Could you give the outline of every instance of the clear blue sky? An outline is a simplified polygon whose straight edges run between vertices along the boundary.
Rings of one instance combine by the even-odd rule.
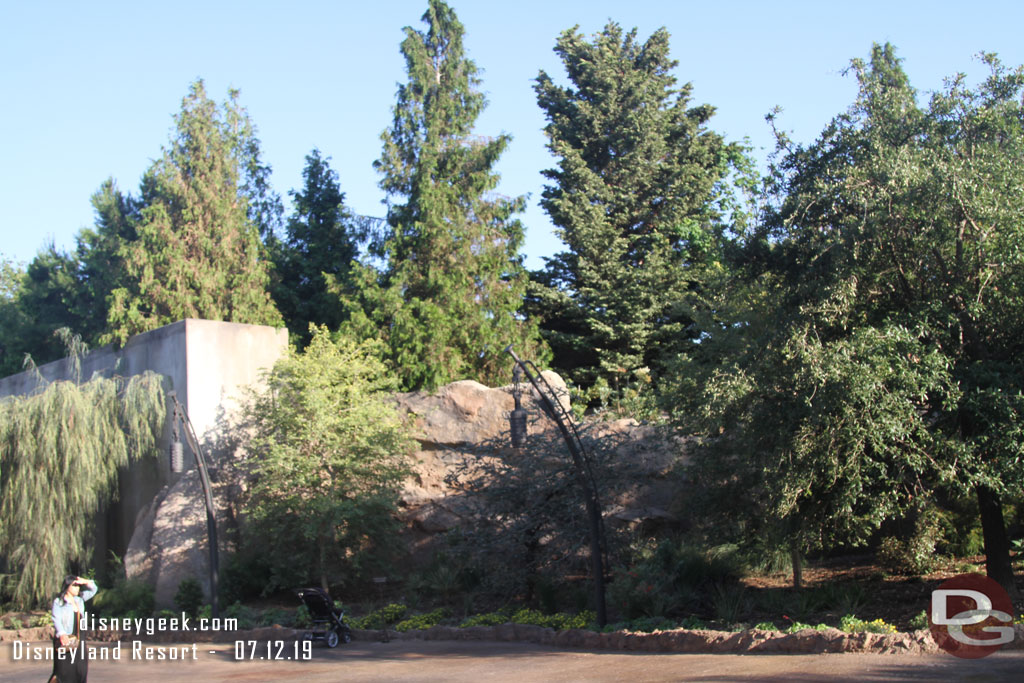
[[[380,153],[379,133],[389,124],[397,83],[404,80],[404,64],[398,49],[404,25],[419,26],[427,0],[379,2],[306,1],[52,2],[0,2],[0,98],[0,207],[0,255],[26,263],[49,241],[73,250],[75,232],[94,221],[88,198],[108,176],[134,195],[141,175],[164,145],[189,83],[202,76],[212,97],[222,101],[229,87],[237,88],[258,129],[266,161],[273,167],[273,187],[287,200],[287,190],[300,187],[305,155],[315,146],[331,157],[349,206],[358,213],[382,216],[381,194],[371,165]],[[558,33],[576,24],[590,36],[611,19],[645,37],[661,26],[668,27],[679,80],[692,82],[694,101],[713,104],[718,112],[710,126],[732,140],[749,137],[762,164],[772,144],[763,116],[777,104],[784,110],[779,124],[798,141],[809,142],[855,95],[854,79],[841,74],[851,58],[868,56],[872,41],[895,43],[913,84],[922,92],[940,88],[943,78],[960,71],[976,76],[984,72],[973,56],[981,50],[998,53],[1006,65],[1024,64],[1024,5],[1018,2],[783,2],[597,1],[520,0],[508,3],[451,0],[465,28],[468,53],[481,69],[490,105],[478,122],[478,134],[510,133],[514,140],[500,163],[501,193],[531,195],[525,216],[527,266],[535,268],[561,247],[538,203],[543,183],[540,171],[553,165],[542,132],[544,120],[530,87],[540,68],[560,77],[561,65],[552,50]]]

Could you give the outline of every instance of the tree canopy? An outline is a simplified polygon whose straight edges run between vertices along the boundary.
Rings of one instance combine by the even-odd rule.
[[[380,571],[394,545],[399,524],[395,515],[400,485],[406,470],[404,459],[413,445],[406,427],[389,397],[395,385],[378,356],[379,345],[369,342],[357,343],[343,336],[333,341],[325,326],[311,328],[311,342],[302,353],[292,351],[267,375],[267,389],[255,397],[249,412],[255,429],[248,465],[254,480],[244,504],[249,517],[247,532],[269,566],[276,586],[286,589],[313,578],[326,589],[330,583],[358,581],[373,570]]]
[[[736,468],[740,477],[731,479],[768,518],[781,522],[799,543],[863,541],[871,530],[939,487],[973,491],[978,498],[990,576],[1012,588],[1008,548],[999,497],[1021,489],[1020,449],[1022,258],[1019,248],[1024,212],[1022,71],[1005,69],[991,54],[984,57],[991,74],[976,90],[956,76],[923,107],[890,46],[874,46],[870,61],[854,60],[851,68],[860,83],[857,101],[829,125],[815,143],[799,147],[782,138],[774,186],[780,200],[748,247],[747,257],[767,305],[707,329],[703,346],[730,350],[693,374],[689,388],[707,434],[722,433],[711,466]]]
[[[473,378],[490,383],[507,373],[507,363],[499,351],[511,342],[532,357],[540,353],[535,328],[517,315],[527,281],[520,253],[524,229],[515,215],[524,209],[524,197],[507,198],[493,193],[500,177],[492,169],[509,143],[509,136],[483,137],[473,134],[475,122],[486,104],[475,63],[464,54],[463,27],[452,9],[440,0],[431,0],[422,18],[427,30],[406,29],[401,47],[409,80],[399,87],[392,126],[382,134],[383,154],[374,166],[383,176],[379,184],[388,194],[388,229],[373,251],[385,262],[382,270],[363,266],[355,277],[353,329],[365,337],[382,337],[388,347],[391,364],[407,389],[432,388],[457,379]]]
[[[547,260],[546,269],[536,274],[528,311],[543,322],[543,334],[555,353],[555,364],[583,386],[618,384],[644,368],[658,366],[687,346],[689,319],[685,309],[688,293],[699,286],[703,270],[721,265],[717,239],[721,226],[714,198],[728,172],[729,158],[741,152],[706,127],[715,109],[708,105],[691,105],[691,85],[677,86],[667,30],[660,29],[644,42],[612,22],[589,41],[574,28],[562,33],[555,48],[562,60],[570,85],[560,86],[543,71],[535,84],[538,103],[547,117],[548,146],[559,166],[543,173],[552,183],[545,187],[541,203],[568,249]]]
[[[72,566],[83,567],[90,560],[93,514],[116,494],[117,469],[147,454],[153,454],[167,414],[161,376],[147,373],[129,378],[95,376],[84,383],[77,379],[44,384],[33,395],[0,398],[0,556],[5,564],[1,593],[21,608],[33,608],[53,593]],[[77,364],[79,349],[72,349],[70,363]]]
[[[266,221],[266,209],[259,200],[263,167],[258,160],[258,145],[247,113],[238,103],[238,92],[232,90],[222,108],[207,97],[202,80],[193,83],[175,120],[176,134],[143,179],[144,205],[136,229],[137,239],[123,244],[120,253],[125,265],[126,283],[110,294],[108,330],[103,340],[122,343],[131,335],[189,317],[259,324],[279,325],[283,322],[269,295],[269,266],[260,237],[260,221]]]

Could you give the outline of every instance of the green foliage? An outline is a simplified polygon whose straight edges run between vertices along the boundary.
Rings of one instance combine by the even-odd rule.
[[[863,543],[885,519],[898,516],[937,486],[964,492],[974,487],[998,508],[998,495],[1019,489],[1024,472],[1019,466],[1023,432],[1020,353],[1024,276],[1024,255],[1018,248],[1024,223],[1024,118],[1021,114],[1024,72],[1006,70],[990,55],[991,76],[974,91],[957,76],[922,108],[890,46],[874,46],[870,61],[852,62],[860,89],[854,105],[833,120],[813,144],[799,147],[780,136],[779,157],[772,171],[775,204],[746,244],[744,278],[731,290],[745,306],[722,308],[722,315],[703,324],[700,357],[687,363],[675,391],[678,422],[709,437],[710,456],[703,459],[696,487],[711,491],[742,536],[770,535],[785,538],[798,550]],[[1004,550],[987,548],[991,561]]]
[[[294,625],[295,628],[307,628],[312,625],[312,617],[304,603],[295,610]]]
[[[382,175],[380,186],[388,195],[388,228],[371,246],[375,255],[386,260],[381,272],[366,264],[357,270],[348,299],[352,308],[352,329],[365,338],[383,338],[392,367],[406,389],[431,389],[454,380],[470,378],[493,385],[507,377],[508,364],[499,351],[511,342],[524,357],[544,360],[535,328],[517,314],[527,281],[520,254],[524,228],[514,216],[525,208],[525,197],[506,198],[493,193],[499,178],[493,169],[511,139],[506,135],[488,139],[474,134],[474,125],[485,104],[476,65],[464,54],[463,29],[453,10],[440,0],[431,0],[423,19],[428,29],[420,31],[407,27],[401,49],[406,61],[408,82],[399,87],[392,127],[383,133],[384,152],[374,166]]]
[[[260,623],[260,616],[258,611],[239,602],[235,602],[225,608],[222,613],[222,618],[233,619],[237,620],[238,629],[242,630],[255,628]]]
[[[941,539],[941,529],[939,520],[930,509],[919,515],[914,525],[914,531],[908,538],[902,539],[890,536],[882,539],[876,554],[880,564],[893,573],[916,576],[930,572],[936,566],[936,548]]]
[[[279,625],[283,627],[294,627],[296,620],[296,616],[294,612],[281,608],[272,607],[262,611],[258,619],[257,626],[270,626]]]
[[[928,629],[930,625],[927,610],[922,610],[909,621],[909,627],[913,630],[921,630]]]
[[[258,548],[249,547],[230,556],[221,568],[219,584],[220,595],[223,603],[227,604],[265,596],[271,586],[272,567],[266,555]]]
[[[247,493],[245,507],[249,520],[244,544],[251,550],[258,548],[272,569],[268,586],[285,588],[315,580],[326,587],[332,581],[358,581],[370,572],[384,568],[395,547],[398,523],[395,517],[399,488],[406,470],[404,460],[412,446],[409,431],[389,398],[394,386],[370,342],[357,343],[343,336],[333,341],[326,328],[314,328],[311,342],[302,354],[293,351],[277,362],[266,378],[266,390],[255,396],[249,410],[255,430],[247,466],[254,480]]]
[[[407,605],[396,603],[390,603],[362,617],[353,619],[350,622],[353,628],[364,629],[383,629],[400,621],[404,617],[408,610]]]
[[[734,585],[745,569],[734,546],[703,551],[675,540],[665,539],[652,548],[640,550],[630,568],[617,570],[609,589],[609,606],[628,619],[646,616],[669,616],[677,613],[687,606],[699,606],[704,595],[717,596],[716,608],[737,618],[747,602],[746,596]]]
[[[123,344],[128,337],[187,317],[277,326],[283,322],[268,293],[269,271],[260,236],[261,224],[271,220],[275,200],[266,192],[266,177],[270,170],[259,161],[259,144],[247,112],[238,103],[238,92],[233,90],[221,108],[207,97],[202,79],[192,84],[175,119],[176,133],[142,180],[145,202],[135,226],[136,239],[122,244],[118,255],[125,267],[125,282],[110,293],[108,330],[102,339]]]
[[[733,159],[743,157],[741,148],[724,144],[722,137],[706,128],[714,110],[708,105],[690,106],[690,84],[677,87],[672,71],[678,63],[669,58],[669,32],[660,28],[645,43],[637,40],[636,29],[625,34],[617,24],[610,23],[589,41],[574,28],[561,33],[555,48],[564,66],[570,85],[558,86],[546,72],[539,73],[534,90],[547,118],[548,148],[558,160],[558,168],[543,173],[553,183],[545,187],[541,202],[569,250],[547,260],[546,269],[534,274],[526,310],[542,322],[543,336],[555,352],[555,365],[576,383],[595,391],[590,404],[617,405],[635,399],[635,373],[652,371],[657,375],[666,359],[690,346],[688,309],[698,304],[695,292],[706,275],[721,269],[722,216],[716,204]]]
[[[488,512],[479,523],[452,536],[449,555],[457,557],[464,586],[476,588],[482,594],[501,601],[524,599],[531,603],[544,600],[551,585],[565,586],[564,576],[590,573],[587,553],[589,529],[582,489],[563,440],[534,426],[523,449],[508,449],[504,442],[479,444],[479,453],[501,452],[502,458],[466,458],[447,476],[447,484],[466,498],[475,501]],[[638,445],[627,442],[624,433],[606,430],[599,421],[577,426],[589,457],[588,465],[601,500],[612,500],[630,490],[638,481]],[[625,529],[605,528],[608,556],[612,562],[622,553],[627,540]],[[572,595],[570,590],[561,588],[562,595]],[[534,419],[548,419],[539,413]]]
[[[822,631],[831,628],[825,624],[812,625],[798,621],[792,621],[782,632],[791,634],[806,630],[813,630]],[[871,631],[875,633],[879,631]]]
[[[438,624],[445,619],[450,616],[450,611],[445,608],[438,608],[428,613],[415,615],[398,622],[395,626],[396,631],[403,632],[411,630],[426,629]]]
[[[510,621],[511,614],[507,611],[499,611],[489,613],[473,615],[463,620],[459,625],[460,628],[465,628],[481,626],[495,626],[511,622]]]
[[[174,598],[174,603],[177,608],[193,617],[196,617],[199,609],[204,602],[204,598],[201,585],[198,580],[193,577],[187,577],[180,582]]]
[[[273,239],[270,244],[275,267],[276,278],[272,288],[273,298],[293,337],[299,339],[303,347],[311,339],[309,324],[325,325],[332,330],[337,330],[345,318],[343,306],[337,296],[328,292],[328,283],[337,288],[347,289],[351,264],[358,254],[357,243],[359,236],[355,218],[344,204],[344,196],[339,187],[337,174],[329,165],[330,158],[322,158],[319,150],[314,149],[307,157],[303,172],[304,186],[302,190],[290,192],[295,211],[286,224],[286,239],[280,243]]]
[[[27,332],[29,317],[26,311],[19,305],[26,280],[26,272],[23,264],[17,263],[0,253],[0,318],[4,323],[0,328],[0,378],[22,371],[25,353],[29,351]]]
[[[104,617],[114,617],[147,618],[153,613],[155,606],[155,599],[153,589],[150,585],[138,580],[129,580],[121,578],[111,588],[101,589],[90,602],[90,610]]]
[[[894,633],[897,631],[896,627],[879,618],[869,622],[858,618],[854,615],[846,614],[841,619],[840,630],[849,633],[864,632],[881,634]]]
[[[154,454],[166,415],[161,377],[150,372],[126,379],[95,376],[85,382],[61,381],[40,385],[35,394],[0,398],[0,553],[13,575],[5,585],[14,604],[25,607],[39,603],[54,593],[72,564],[88,561],[93,514],[116,494],[117,470],[146,455]],[[72,376],[78,376],[80,340],[70,339]]]

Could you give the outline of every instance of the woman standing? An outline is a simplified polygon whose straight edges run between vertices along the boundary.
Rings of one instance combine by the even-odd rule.
[[[52,614],[55,631],[53,642],[54,650],[53,671],[48,683],[87,683],[88,664],[85,645],[81,638],[80,628],[85,612],[84,602],[92,598],[97,593],[97,586],[92,580],[70,575],[65,578],[61,591],[53,601]]]

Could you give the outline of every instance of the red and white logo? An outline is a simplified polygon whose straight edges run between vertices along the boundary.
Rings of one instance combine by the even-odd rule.
[[[930,630],[938,646],[953,655],[964,658],[980,658],[994,653],[1014,638],[1012,601],[1006,591],[996,581],[980,574],[961,574],[944,582],[932,593],[929,617]]]

